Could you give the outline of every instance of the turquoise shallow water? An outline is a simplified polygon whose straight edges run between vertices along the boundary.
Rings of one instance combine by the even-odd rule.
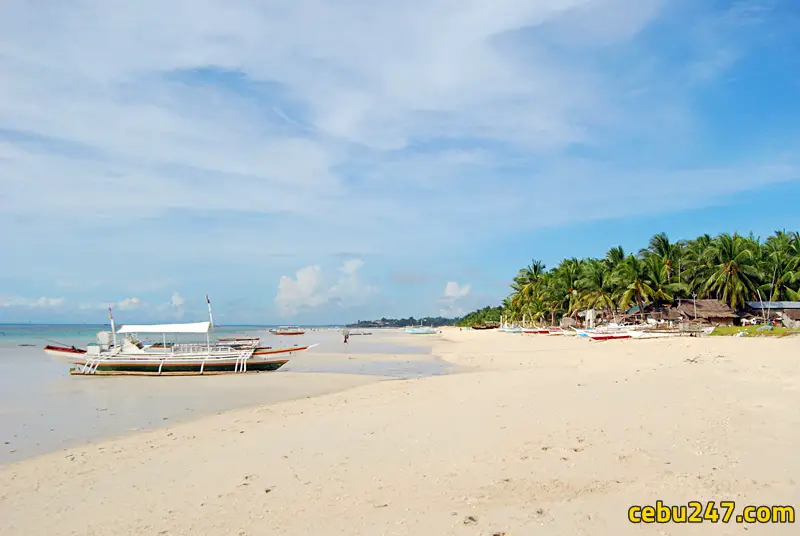
[[[431,354],[423,341],[410,341],[403,332],[374,330],[372,335],[352,336],[348,345],[343,344],[342,334],[335,330],[312,330],[299,337],[274,336],[265,327],[237,326],[216,328],[216,336],[258,336],[263,345],[281,347],[317,343],[318,347],[293,357],[278,371],[260,374],[189,377],[84,377],[69,375],[69,366],[53,360],[41,350],[46,344],[57,343],[82,347],[95,340],[96,332],[110,329],[102,325],[54,326],[0,324],[0,464],[134,430],[154,428],[182,420],[242,407],[273,403],[331,392],[383,379],[404,379],[446,374],[456,371],[449,364]]]

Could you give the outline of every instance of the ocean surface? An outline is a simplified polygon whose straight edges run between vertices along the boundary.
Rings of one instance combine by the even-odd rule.
[[[156,428],[179,421],[243,407],[274,403],[332,392],[375,381],[423,377],[454,372],[453,367],[431,354],[424,341],[397,330],[368,330],[372,335],[353,335],[346,346],[340,331],[333,329],[311,329],[301,336],[275,336],[267,331],[269,326],[227,326],[215,328],[215,337],[260,337],[262,345],[282,347],[317,343],[318,347],[291,357],[289,362],[277,371],[257,374],[153,377],[141,376],[70,376],[68,365],[55,361],[41,350],[46,344],[58,344],[85,348],[87,343],[95,341],[97,332],[111,329],[109,325],[64,325],[0,324],[0,464],[137,430]],[[407,338],[414,337],[413,346]]]

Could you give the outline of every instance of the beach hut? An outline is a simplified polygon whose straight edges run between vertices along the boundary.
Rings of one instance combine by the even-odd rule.
[[[739,317],[729,306],[720,300],[712,299],[697,299],[695,300],[679,300],[677,304],[670,309],[668,315],[668,319],[686,322],[696,321],[716,325],[732,325],[736,323]]]
[[[747,303],[748,312],[755,318],[770,320],[776,319],[780,321],[787,327],[796,327],[800,322],[800,301],[752,301]]]

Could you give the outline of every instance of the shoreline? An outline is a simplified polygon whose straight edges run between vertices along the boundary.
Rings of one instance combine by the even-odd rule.
[[[25,348],[22,361],[30,376],[53,376],[33,393],[23,388],[0,408],[3,430],[0,466],[78,447],[97,444],[110,439],[130,436],[145,431],[164,428],[177,423],[188,422],[231,411],[335,393],[366,384],[401,378],[449,373],[450,365],[430,354],[430,347],[421,347],[418,341],[403,345],[403,338],[375,337],[377,344],[358,344],[335,351],[298,355],[278,371],[240,375],[166,376],[159,379],[137,375],[116,375],[89,377],[64,375],[61,364],[54,364],[49,357],[39,355],[39,348]],[[366,353],[377,347],[396,351],[384,354]],[[7,378],[17,375],[18,369],[8,369]],[[30,398],[40,402],[30,407]]]
[[[140,533],[309,534],[526,534],[542,531],[551,534],[639,534],[640,528],[627,522],[627,506],[662,500],[679,505],[691,500],[735,500],[744,504],[799,504],[800,491],[792,479],[800,467],[793,448],[798,439],[800,370],[793,341],[687,339],[586,344],[494,334],[487,336],[449,330],[433,344],[433,353],[460,365],[481,364],[470,373],[366,384],[346,391],[265,406],[246,408],[31,459],[0,467],[0,478],[9,483],[0,493],[0,512],[5,534]],[[681,526],[663,525],[663,534],[684,534]],[[734,525],[720,527],[720,534],[734,533]]]

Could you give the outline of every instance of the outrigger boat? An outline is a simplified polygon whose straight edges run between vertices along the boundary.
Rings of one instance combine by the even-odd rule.
[[[277,348],[259,346],[259,338],[223,338],[212,342],[209,332],[213,327],[213,321],[181,324],[137,325],[125,325],[116,331],[113,316],[109,308],[112,332],[102,331],[97,334],[97,342],[88,344],[86,349],[72,347],[48,345],[43,348],[45,352],[59,361],[74,365],[70,374],[122,374],[127,373],[151,375],[179,374],[237,373],[277,370],[288,362],[287,356],[313,348],[317,344]],[[205,335],[205,342],[167,342],[167,335]],[[161,334],[162,342],[146,343],[137,338],[141,334]],[[123,335],[121,343],[118,342],[118,335]]]
[[[427,326],[414,326],[405,328],[405,331],[410,334],[436,334],[440,333],[440,330]]]
[[[279,326],[281,327],[271,329],[268,331],[274,335],[295,336],[303,335],[306,331],[296,326]]]

